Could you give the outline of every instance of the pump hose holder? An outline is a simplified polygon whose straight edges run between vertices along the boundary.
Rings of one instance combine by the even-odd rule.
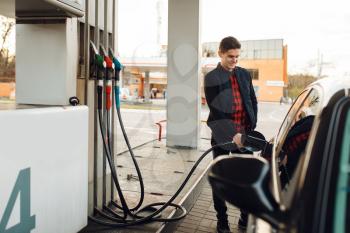
[[[78,97],[74,96],[69,98],[69,102],[72,106],[76,106],[79,105],[80,101],[79,101]]]

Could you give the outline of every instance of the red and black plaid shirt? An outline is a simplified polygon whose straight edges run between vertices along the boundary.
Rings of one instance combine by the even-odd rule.
[[[242,133],[249,128],[249,121],[248,121],[246,112],[243,104],[241,95],[236,77],[233,74],[230,78],[232,87],[233,100],[232,109],[232,120],[236,131]]]
[[[295,136],[288,140],[288,141],[284,147],[284,149],[287,154],[291,154],[295,153],[299,148],[300,151],[300,149],[304,150],[305,148],[306,143],[308,139],[310,132],[311,131],[307,131],[307,132],[302,133]],[[302,144],[304,146],[301,148]]]

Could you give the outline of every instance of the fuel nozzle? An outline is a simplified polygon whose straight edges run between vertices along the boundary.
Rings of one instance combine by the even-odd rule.
[[[102,100],[103,84],[103,80],[105,76],[106,64],[106,63],[103,58],[99,53],[95,45],[91,40],[90,42],[90,46],[92,54],[91,59],[92,74],[90,74],[90,75],[98,80],[97,88],[96,86],[98,105],[97,107],[100,111],[102,108]]]
[[[109,55],[111,58],[115,67],[115,73],[114,75],[115,81],[119,81],[120,79],[119,74],[120,76],[120,72],[122,68],[122,64],[119,61],[115,56],[111,48],[109,50]]]
[[[100,45],[101,53],[102,51],[103,58],[106,63],[106,76],[105,74],[106,80],[111,80],[114,76],[114,72],[115,66],[111,58],[109,57],[107,52],[103,45]]]
[[[122,66],[121,64],[115,56],[111,48],[109,50],[109,55],[113,62],[115,68],[114,71],[114,77],[115,81],[114,86],[115,96],[115,100],[116,108],[119,109],[120,107],[120,100],[119,96],[120,92],[119,84],[120,76],[120,72],[122,68]]]
[[[257,131],[252,131],[250,132],[242,135],[242,141],[243,145],[247,150],[252,151],[257,151],[264,150],[268,143],[265,139],[264,135]]]
[[[97,79],[98,80],[103,80],[105,76],[106,63],[105,63],[103,58],[99,53],[95,45],[91,40],[90,42],[90,46],[92,54],[91,59],[91,64],[90,64],[92,68],[91,70],[92,72],[91,76]]]
[[[100,49],[101,49],[104,61],[106,64],[105,77],[107,81],[106,86],[106,109],[109,110],[111,109],[111,101],[112,85],[112,81],[111,81],[114,75],[114,64],[112,60],[108,56],[108,54],[104,46],[100,45]]]

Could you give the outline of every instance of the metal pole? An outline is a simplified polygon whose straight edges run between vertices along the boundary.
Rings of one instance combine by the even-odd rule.
[[[98,121],[96,111],[97,113],[97,92],[95,91],[97,87],[97,79],[95,79],[94,91],[95,95],[94,102],[94,202],[95,206],[93,207],[97,208],[98,204],[97,196],[98,194],[98,176],[97,172],[98,158]],[[94,39],[95,45],[97,45],[98,47],[99,41],[99,34],[98,13],[98,0],[95,0],[95,24]]]
[[[108,45],[108,29],[107,24],[108,14],[107,9],[108,11],[108,0],[105,0],[104,3],[104,22],[103,37],[103,41],[102,43],[107,50],[108,52],[108,48],[106,48]],[[103,206],[106,206],[106,198],[107,194],[106,189],[107,182],[106,181],[106,153],[104,150],[103,163]],[[103,120],[104,119],[103,124],[107,130],[105,132],[107,137],[104,138],[107,138],[109,140],[107,133],[110,130],[108,129],[107,128],[107,114],[105,102],[104,100],[103,109],[104,109],[103,113],[104,112]],[[106,80],[105,78],[104,85],[104,92],[103,99],[105,100],[106,96],[105,94],[106,92]]]
[[[84,101],[85,105],[89,106],[88,98],[89,96],[88,88],[89,84],[90,74],[90,34],[89,13],[89,0],[85,0],[85,15],[84,36],[84,53],[85,75],[85,84]],[[97,179],[95,175],[95,171],[97,170],[95,155],[94,153],[94,162],[93,160],[94,166],[93,171],[94,175],[93,186],[93,207],[97,207]],[[96,115],[96,111],[94,103],[89,104],[92,106],[94,110],[93,114],[94,118],[94,131],[93,135],[94,145],[93,143],[94,152],[95,154],[95,149],[97,146],[96,138],[97,126],[95,117]],[[89,143],[90,141],[90,134],[89,136]],[[89,124],[89,129],[90,127],[90,122]],[[90,133],[90,128],[89,130],[89,135]]]
[[[112,127],[111,132],[111,141],[112,159],[114,162],[114,143],[115,138],[116,138],[114,134],[115,126],[114,122],[115,116],[115,93],[116,92],[112,91],[112,109],[111,122],[112,120],[111,127]],[[115,22],[116,0],[113,0],[112,5],[112,36],[111,47],[114,53],[115,53]],[[111,181],[111,201],[114,201],[114,184],[112,178]],[[114,86],[114,82],[115,82],[114,78],[112,82],[113,88]]]
[[[88,105],[88,85],[90,73],[89,65],[90,58],[89,49],[90,35],[89,30],[90,32],[89,17],[89,0],[86,0],[85,3],[85,9],[86,15],[85,13],[84,41],[84,53],[85,73],[85,85],[84,100],[84,104],[87,105]]]

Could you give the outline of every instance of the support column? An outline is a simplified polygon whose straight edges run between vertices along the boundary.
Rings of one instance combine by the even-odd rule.
[[[201,51],[201,45],[200,32],[201,22],[200,18],[201,14],[201,0],[169,0],[168,9],[168,80],[167,115],[167,146],[176,147],[182,147],[197,148],[200,134],[200,91]]]
[[[145,71],[144,86],[144,99],[146,103],[150,102],[150,73],[149,71]]]

